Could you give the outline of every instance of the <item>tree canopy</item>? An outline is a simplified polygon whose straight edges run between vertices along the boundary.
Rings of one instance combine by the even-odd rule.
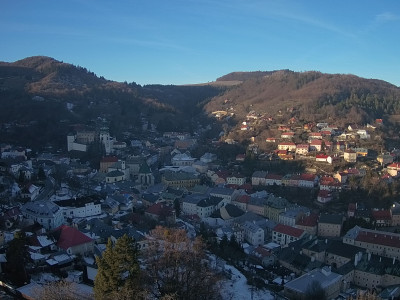
[[[106,248],[101,257],[96,257],[96,262],[98,266],[98,272],[95,278],[94,285],[94,289],[95,299],[139,299],[143,298],[143,292],[141,288],[141,274],[138,259],[138,251],[134,239],[126,235],[116,240],[114,246],[110,238],[108,241]]]

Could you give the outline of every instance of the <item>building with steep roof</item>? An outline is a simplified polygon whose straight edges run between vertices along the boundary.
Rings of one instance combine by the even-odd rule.
[[[256,224],[252,222],[246,221],[242,226],[242,227],[244,231],[244,239],[250,244],[256,246],[263,245],[264,243],[264,232],[262,228]]]
[[[94,240],[84,234],[76,228],[65,225],[61,225],[61,226],[53,230],[51,234],[55,238],[57,247],[65,251],[71,255],[93,253],[94,244]]]
[[[352,245],[368,250],[371,254],[379,255],[400,260],[400,234],[389,232],[367,229],[357,226],[355,226],[346,233],[343,238],[343,242]]]
[[[266,202],[265,209],[265,214],[264,216],[271,220],[276,221],[274,222],[279,222],[279,217],[281,212],[285,211],[285,209],[289,209],[293,206],[287,199],[280,197],[275,197],[275,196],[271,194],[268,198]]]
[[[155,203],[146,209],[145,214],[147,216],[155,220],[168,223],[169,224],[175,224],[176,220],[176,214],[174,209],[164,203]]]
[[[344,219],[343,215],[339,214],[321,214],[319,218],[318,225],[318,236],[327,237],[339,237],[341,236],[341,232]]]
[[[107,157],[103,157],[100,161],[100,167],[99,171],[105,173],[107,173],[108,172],[108,168],[112,166],[114,163],[118,162],[118,158],[115,156],[105,156]]]
[[[45,228],[49,230],[53,229],[61,225],[64,221],[63,212],[61,208],[56,204],[51,201],[39,200],[32,202],[28,202],[21,207],[21,211],[24,217],[29,220],[33,222],[37,222]]]
[[[321,286],[325,293],[326,299],[331,299],[335,298],[340,294],[342,285],[342,275],[331,271],[331,267],[324,267],[321,269],[315,269],[310,272],[303,275],[289,282],[284,285],[284,295],[290,299],[307,299],[307,294],[308,290],[314,282]]]
[[[263,171],[256,171],[252,174],[251,181],[253,186],[256,185],[266,185],[266,180],[267,172]]]
[[[154,185],[155,181],[155,178],[150,168],[146,162],[145,162],[141,164],[141,165],[138,172],[138,180],[141,185],[145,187]]]
[[[282,224],[277,224],[274,228],[272,232],[272,241],[282,246],[286,246],[290,243],[298,240],[305,236],[306,232],[304,230],[290,226]]]

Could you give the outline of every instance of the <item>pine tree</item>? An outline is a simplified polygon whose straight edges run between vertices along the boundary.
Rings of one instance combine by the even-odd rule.
[[[137,258],[138,252],[135,242],[131,237],[124,235],[116,241],[115,246],[109,238],[106,248],[101,257],[96,257],[96,262],[98,266],[98,271],[94,283],[94,289],[95,299],[142,299],[144,294],[141,289],[140,280],[140,266]]]

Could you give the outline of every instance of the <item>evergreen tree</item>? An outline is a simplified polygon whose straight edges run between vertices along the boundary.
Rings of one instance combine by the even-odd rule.
[[[140,269],[137,257],[138,255],[138,251],[134,239],[125,235],[116,240],[115,246],[109,238],[106,248],[101,257],[96,257],[96,262],[98,266],[98,271],[94,283],[94,289],[95,299],[140,299],[144,297],[144,294],[140,287]]]
[[[6,265],[6,273],[8,277],[12,282],[14,284],[19,286],[30,282],[29,277],[27,273],[26,268],[27,263],[31,261],[30,255],[28,251],[27,240],[26,236],[24,232],[17,232],[14,237],[14,239],[9,242],[8,247],[6,253],[7,264]]]
[[[41,180],[42,181],[46,179],[46,175],[44,171],[43,167],[39,167],[38,173],[37,177],[38,175],[38,180]]]

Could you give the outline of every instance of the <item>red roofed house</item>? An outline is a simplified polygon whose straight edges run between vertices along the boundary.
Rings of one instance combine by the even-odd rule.
[[[294,136],[294,132],[285,132],[281,134],[281,138],[284,139],[292,139]]]
[[[309,146],[310,151],[321,151],[322,149],[322,140],[315,139],[310,142],[310,148]]]
[[[282,246],[286,246],[290,243],[298,240],[302,238],[306,233],[304,230],[290,226],[281,224],[277,224],[272,231],[272,241]]]
[[[276,142],[276,138],[272,137],[270,137],[266,139],[266,142],[271,143],[275,143]]]
[[[114,156],[105,156],[107,157],[103,157],[100,161],[100,172],[106,173],[108,172],[108,168],[110,167],[117,162],[118,162],[118,158]]]
[[[249,202],[251,197],[248,195],[242,195],[231,202],[235,205],[244,211],[247,211],[247,205]]]
[[[258,261],[265,267],[267,267],[274,264],[275,262],[275,257],[272,252],[261,246],[256,247],[254,250],[251,254],[252,257]]]
[[[316,161],[319,162],[329,162],[327,163],[332,164],[332,157],[324,154],[317,154],[316,157]]]
[[[310,174],[304,173],[300,175],[300,178],[298,182],[298,186],[301,187],[313,188],[317,183],[318,181],[318,177],[314,174]]]
[[[387,166],[387,171],[390,175],[395,177],[398,176],[400,169],[400,163],[393,163]]]
[[[309,150],[309,145],[307,144],[297,144],[296,147],[296,154],[304,155],[308,154]]]
[[[325,176],[321,177],[319,182],[320,190],[329,190],[327,191],[340,190],[341,188],[341,183],[331,176]]]
[[[274,185],[274,184],[278,185],[282,185],[282,180],[283,176],[282,175],[274,174],[267,174],[265,184],[268,185]]]
[[[347,213],[347,217],[354,217],[355,215],[356,210],[357,208],[357,204],[355,203],[349,203]]]
[[[278,150],[280,150],[295,151],[296,149],[296,144],[291,142],[283,142],[278,144]]]
[[[175,224],[176,220],[176,215],[175,211],[172,207],[168,206],[163,203],[159,202],[159,203],[154,204],[147,208],[145,212],[145,215],[155,220],[167,222],[169,224]]]
[[[391,226],[392,221],[392,217],[391,210],[377,210],[373,209],[371,213],[372,213],[372,218],[374,219],[375,223],[375,225],[380,227],[383,226]]]
[[[309,216],[305,215],[303,215],[300,219],[296,221],[296,227],[303,230],[309,234],[312,235],[316,235],[317,231],[318,219],[318,214],[312,213]]]
[[[313,132],[309,133],[309,139],[310,141],[316,139],[322,139],[322,133],[318,132]]]
[[[346,233],[343,238],[343,243],[349,244],[369,250],[370,253],[387,257],[395,259],[400,259],[400,234],[389,232],[374,230],[367,229],[357,226],[355,226]]]
[[[324,204],[330,202],[332,199],[332,192],[328,190],[320,190],[317,197],[317,201],[320,203]]]
[[[236,157],[236,161],[241,162],[243,162],[245,160],[246,156],[245,154],[238,154]]]
[[[92,253],[94,245],[94,240],[87,236],[76,228],[65,225],[61,225],[61,226],[55,229],[52,233],[53,237],[55,238],[57,247],[66,251],[68,254],[73,255],[79,254]]]

